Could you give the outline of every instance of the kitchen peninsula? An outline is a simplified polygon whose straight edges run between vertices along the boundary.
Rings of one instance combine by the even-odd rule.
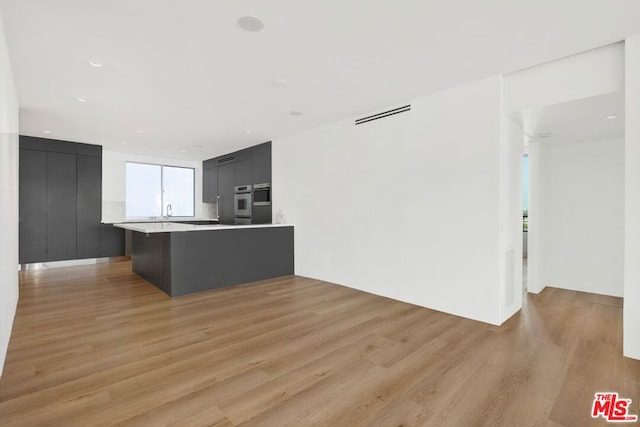
[[[134,272],[170,296],[177,296],[294,274],[294,226],[285,224],[225,225],[214,224],[204,225],[164,222],[162,223],[120,223],[113,226],[132,231],[132,268]]]

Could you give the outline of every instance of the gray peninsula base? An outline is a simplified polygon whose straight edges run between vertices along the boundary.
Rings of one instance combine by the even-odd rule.
[[[294,274],[294,226],[267,228],[241,228],[184,232],[143,233],[134,231],[132,238],[132,263],[134,272],[170,296],[178,296],[267,279],[285,276]]]

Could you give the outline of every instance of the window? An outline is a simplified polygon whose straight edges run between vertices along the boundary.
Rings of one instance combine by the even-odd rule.
[[[169,214],[173,216],[194,216],[195,195],[194,186],[195,172],[193,168],[178,167],[161,165],[126,162],[126,218],[159,217]],[[171,208],[167,209],[170,204]]]

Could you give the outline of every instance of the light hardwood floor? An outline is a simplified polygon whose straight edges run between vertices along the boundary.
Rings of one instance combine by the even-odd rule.
[[[548,288],[539,295],[530,295],[522,311],[499,328],[311,279],[292,277],[171,299],[130,272],[130,262],[116,263],[21,273],[20,300],[3,377],[0,381],[0,426],[202,425],[318,426],[475,426],[581,426],[606,424],[589,416],[595,391],[616,391],[633,401],[632,413],[640,413],[640,362],[621,357],[622,316],[620,299]]]

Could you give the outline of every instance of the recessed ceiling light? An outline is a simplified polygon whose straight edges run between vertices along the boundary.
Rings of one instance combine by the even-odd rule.
[[[79,97],[75,99],[77,100],[76,101],[83,103],[85,103],[88,101],[84,98]]]
[[[123,145],[126,145],[130,143],[126,141],[125,141],[123,141],[119,142]]]
[[[606,117],[608,118],[606,119],[614,119],[618,117],[615,115],[610,115]]]
[[[237,22],[240,27],[245,30],[251,32],[258,32],[264,29],[264,23],[260,18],[253,16],[244,16],[239,18]]]
[[[135,131],[139,134],[142,134],[144,132],[141,130],[137,130]]]
[[[278,78],[274,80],[273,84],[277,87],[282,87],[287,85],[288,83],[289,82],[285,79],[281,78]]]
[[[180,151],[181,153],[185,153],[188,151],[184,149],[181,149]]]
[[[246,131],[245,129],[245,134],[250,134],[253,132],[251,130],[247,129]]]
[[[548,138],[553,135],[551,134],[553,133],[546,132],[548,133],[542,133],[538,134],[538,137],[541,138]]]
[[[95,68],[101,68],[102,66],[102,64],[98,62],[93,61],[89,61],[89,65],[90,65]]]
[[[304,114],[300,111],[291,111],[288,113],[292,116],[294,116],[298,117],[303,115]]]
[[[46,134],[51,134],[51,131],[49,130],[44,130],[43,133]]]

